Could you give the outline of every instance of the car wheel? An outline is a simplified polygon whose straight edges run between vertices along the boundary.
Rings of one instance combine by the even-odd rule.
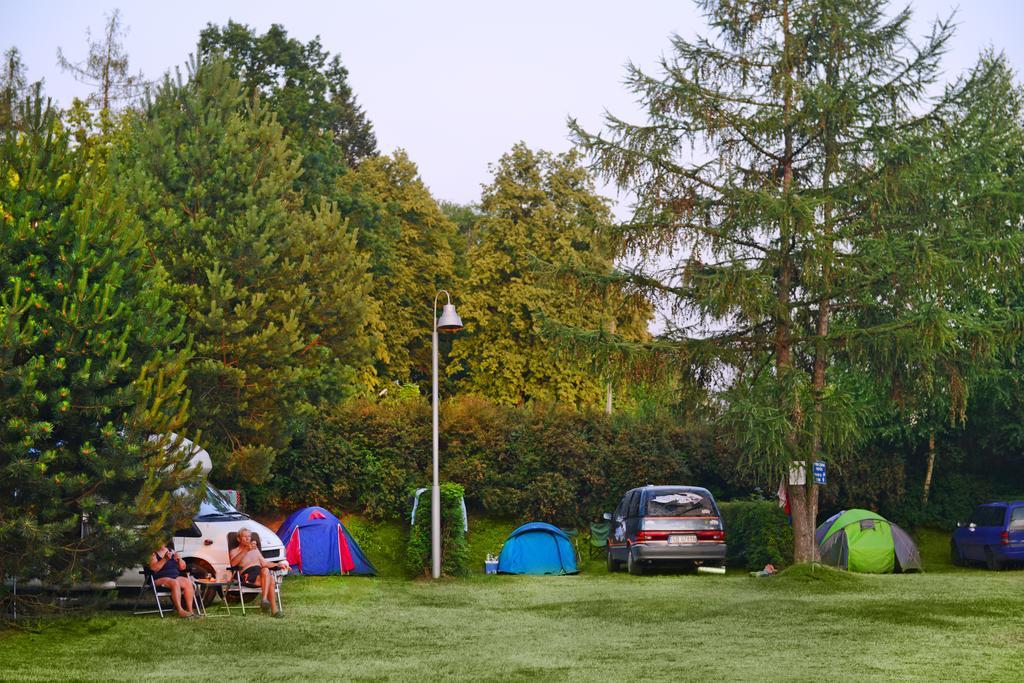
[[[1002,560],[996,557],[991,548],[992,547],[986,547],[986,565],[989,570],[997,571],[1002,569],[1003,565]]]
[[[636,576],[643,575],[643,567],[639,560],[635,559],[632,548],[627,548],[627,570],[629,574]]]
[[[614,559],[613,552],[610,548],[607,551],[606,562],[607,572],[612,573],[619,571],[620,567],[620,563]]]
[[[950,541],[950,556],[952,564],[959,567],[965,566],[966,562],[961,551],[955,541]]]

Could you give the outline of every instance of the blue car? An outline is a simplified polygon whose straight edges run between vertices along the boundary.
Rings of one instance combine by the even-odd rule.
[[[961,566],[975,562],[984,562],[990,570],[999,570],[1008,564],[1024,562],[1024,502],[1014,501],[1012,502],[995,502],[977,506],[967,524],[958,523],[958,527],[951,540],[951,558],[954,564]]]

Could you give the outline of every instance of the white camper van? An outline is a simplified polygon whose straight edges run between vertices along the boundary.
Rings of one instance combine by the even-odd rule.
[[[262,553],[270,561],[284,560],[285,553],[283,544],[274,532],[238,510],[227,498],[207,483],[206,494],[190,526],[174,533],[174,547],[194,574],[215,577],[222,580],[229,578],[228,534],[246,527],[260,538]],[[212,468],[212,460],[207,452],[187,439],[181,438],[182,448],[190,449],[193,455],[189,463],[190,467],[201,469],[206,476]],[[143,579],[141,567],[134,567],[125,571],[115,581],[117,588],[141,587]]]

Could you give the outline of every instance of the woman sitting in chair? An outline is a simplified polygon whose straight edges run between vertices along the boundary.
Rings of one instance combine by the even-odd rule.
[[[252,537],[251,531],[246,528],[241,528],[237,534],[237,540],[238,546],[230,552],[229,559],[232,566],[242,567],[242,579],[247,584],[260,587],[262,595],[261,607],[265,610],[269,609],[274,617],[284,617],[283,613],[276,603],[275,580],[271,575],[271,570],[288,568],[287,562],[273,563],[267,561],[263,556],[256,542]]]
[[[172,548],[172,543],[168,543],[158,549],[151,555],[148,566],[156,585],[170,590],[173,604],[180,617],[186,618],[195,616],[192,610],[194,603],[194,588],[190,577],[180,575],[186,568],[186,564]]]

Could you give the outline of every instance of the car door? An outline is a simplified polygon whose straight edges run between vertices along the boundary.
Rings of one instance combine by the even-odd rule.
[[[1024,552],[1024,506],[1015,506],[1011,509],[1008,527],[1009,552],[1013,554],[1018,554]]]
[[[623,496],[615,510],[612,514],[611,527],[609,533],[609,548],[613,555],[614,559],[624,561],[625,557],[623,550],[625,546],[626,530],[625,517],[631,495],[631,492]]]
[[[971,517],[966,534],[966,545],[964,549],[964,556],[968,559],[976,561],[986,561],[986,546],[999,543],[1005,517],[1006,507],[999,505],[983,505],[977,507]]]
[[[978,506],[972,512],[966,523],[962,527],[958,529],[955,535],[960,554],[966,560],[977,560],[979,555],[977,539],[977,525],[983,513],[983,506]]]
[[[641,521],[641,502],[643,490],[634,490],[630,499],[627,512],[626,527],[626,534],[631,543],[635,542],[637,533],[640,529]]]

